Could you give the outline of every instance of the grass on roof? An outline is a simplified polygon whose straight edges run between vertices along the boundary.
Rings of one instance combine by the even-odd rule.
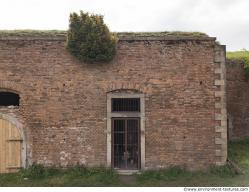
[[[125,35],[144,36],[186,36],[203,37],[208,37],[208,35],[204,33],[200,32],[193,32],[177,31],[166,31],[162,32],[124,32],[116,33],[121,36]]]
[[[157,37],[158,36],[181,36],[186,37],[184,36],[203,37],[208,37],[208,35],[204,33],[200,32],[195,32],[175,31],[171,31],[173,32],[167,31],[163,31],[165,32],[114,32],[119,36],[132,36],[136,37],[153,36]],[[24,30],[0,30],[0,35],[3,36],[30,36],[28,35],[37,36],[65,36],[67,32],[68,31],[62,30],[35,30],[28,29]]]
[[[0,30],[0,35],[3,36],[31,36],[29,35],[36,36],[64,36],[66,35],[66,31],[62,30],[35,30],[28,29],[24,30]]]

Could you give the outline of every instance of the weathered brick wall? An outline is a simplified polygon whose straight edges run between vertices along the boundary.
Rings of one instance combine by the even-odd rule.
[[[216,45],[214,39],[208,38],[176,39],[132,40],[123,38],[118,42],[117,55],[111,63],[99,64],[92,64],[80,63],[66,51],[64,38],[37,38],[1,38],[0,43],[0,85],[4,88],[19,91],[21,98],[21,103],[18,111],[21,121],[24,125],[29,145],[29,161],[52,165],[67,166],[78,163],[90,166],[106,165],[107,154],[106,147],[106,92],[116,89],[135,89],[145,94],[145,168],[152,168],[167,167],[173,165],[183,165],[191,169],[205,168],[222,160],[217,157],[217,149],[220,145],[216,143],[215,138],[220,136],[214,128],[221,122],[215,119],[215,101],[215,92],[217,88],[215,84],[215,49]]]
[[[229,138],[232,139],[242,139],[249,138],[249,104],[248,100],[249,96],[249,86],[248,77],[246,77],[243,67],[243,63],[238,62],[234,61],[228,61],[226,62],[227,74],[227,104],[228,118],[228,122]]]

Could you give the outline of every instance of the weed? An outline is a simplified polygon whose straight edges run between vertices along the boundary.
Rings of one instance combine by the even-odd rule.
[[[209,173],[215,175],[215,176],[224,177],[234,177],[236,174],[235,170],[230,167],[230,166],[226,164],[227,165],[221,166],[215,166],[210,168]]]
[[[229,148],[229,157],[239,165],[243,170],[244,174],[242,175],[235,175],[235,171],[227,165],[218,167],[212,167],[206,171],[187,171],[186,169],[179,167],[173,167],[156,171],[144,171],[140,174],[135,175],[131,185],[134,186],[204,186],[248,186],[249,184],[249,140],[243,141],[230,142],[228,146]],[[0,186],[121,186],[130,185],[120,181],[116,172],[110,169],[103,167],[91,168],[78,165],[67,169],[61,169],[53,167],[45,168],[42,166],[36,164],[28,168],[17,173],[4,174],[0,174]],[[27,177],[27,180],[23,179]]]
[[[154,171],[151,170],[142,172],[141,174],[137,175],[137,179],[140,181],[147,180],[172,180],[176,179],[180,177],[190,177],[192,173],[178,166],[174,166],[167,169],[165,169]]]
[[[23,178],[29,178],[33,179],[42,178],[46,176],[46,171],[43,165],[37,164],[33,164],[33,165],[26,169],[22,169],[21,172]]]

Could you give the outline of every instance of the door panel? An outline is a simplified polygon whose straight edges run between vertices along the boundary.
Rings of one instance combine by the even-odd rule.
[[[139,128],[139,123],[137,119],[128,119],[127,122],[127,150],[128,154],[127,163],[127,167],[129,167],[131,169],[137,169],[139,164],[139,145],[138,140],[139,136],[138,132]]]
[[[14,172],[18,171],[21,167],[21,157],[22,143],[22,139],[18,129],[11,123],[9,121],[2,119],[0,119],[0,173],[7,173]]]
[[[114,144],[113,142],[114,148],[114,167],[123,168],[125,168],[126,164],[125,163],[125,128],[125,122],[126,121],[118,119],[120,120],[116,120],[112,121],[114,122],[113,130],[114,136]]]
[[[140,138],[139,129],[139,118],[113,118],[112,123],[112,155],[113,167],[117,169],[139,169],[140,163],[140,152],[139,143],[140,143],[139,136]]]

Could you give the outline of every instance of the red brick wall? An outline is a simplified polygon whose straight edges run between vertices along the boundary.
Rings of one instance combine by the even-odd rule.
[[[173,165],[182,165],[192,169],[205,168],[216,162],[215,151],[215,103],[214,47],[215,43],[212,39],[206,40],[172,40],[150,41],[120,40],[117,49],[117,55],[111,63],[99,64],[92,64],[80,63],[65,50],[65,40],[54,40],[49,38],[38,40],[0,40],[0,80],[6,84],[13,84],[20,93],[21,101],[19,110],[30,147],[29,159],[33,162],[42,163],[46,165],[55,165],[66,166],[78,163],[90,166],[106,165],[106,93],[114,87],[138,89],[145,94],[145,162],[146,168],[152,168],[167,167]]]
[[[249,104],[248,100],[249,96],[249,84],[248,77],[245,75],[243,67],[243,63],[241,63],[233,61],[228,61],[226,62],[227,74],[227,107],[229,122],[229,127],[228,125],[230,139],[244,139],[249,137]]]

